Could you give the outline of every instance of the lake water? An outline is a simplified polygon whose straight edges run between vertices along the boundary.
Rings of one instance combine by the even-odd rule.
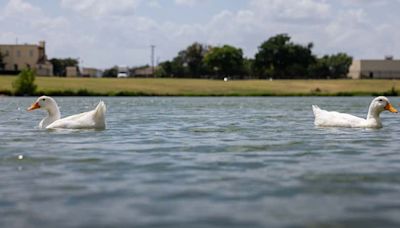
[[[183,98],[158,97],[104,98],[92,97],[56,98],[63,116],[92,109],[101,98],[107,105],[107,129],[103,131],[82,130],[47,131],[36,127],[45,114],[41,111],[28,112],[24,110],[37,98],[20,98],[0,97],[0,227],[230,227],[400,227],[400,116],[389,112],[382,113],[384,128],[376,130],[358,129],[318,128],[313,125],[312,104],[319,104],[321,108],[346,112],[365,117],[372,97],[290,97],[286,98],[266,97],[239,98],[235,97]],[[391,98],[392,103],[396,106],[400,98]]]

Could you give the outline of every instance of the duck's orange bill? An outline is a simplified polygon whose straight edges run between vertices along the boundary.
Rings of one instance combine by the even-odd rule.
[[[37,109],[41,108],[40,107],[39,103],[37,102],[34,103],[26,110],[31,111]]]
[[[389,102],[384,108],[384,109],[389,111],[393,113],[397,113],[398,112]]]

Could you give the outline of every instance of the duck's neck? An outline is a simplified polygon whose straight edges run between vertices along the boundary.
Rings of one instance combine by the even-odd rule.
[[[60,112],[58,106],[54,106],[56,107],[52,107],[51,109],[47,110],[48,112],[48,116],[50,116],[56,119],[60,119],[60,115],[61,117]]]
[[[53,107],[46,109],[48,113],[47,117],[44,118],[41,123],[41,127],[44,128],[45,128],[52,123],[57,120],[61,117],[59,109],[56,105],[55,107]]]
[[[378,111],[376,107],[372,106],[374,105],[372,103],[369,108],[368,115],[367,114],[367,119],[380,119],[380,111]]]
[[[380,111],[378,111],[375,107],[371,105],[369,108],[368,114],[367,117],[367,121],[371,124],[377,127],[381,127],[382,125],[380,117]]]

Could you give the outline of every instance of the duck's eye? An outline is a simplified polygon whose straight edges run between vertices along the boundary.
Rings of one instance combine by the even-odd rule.
[[[43,98],[42,101],[45,101],[47,99]]]
[[[381,102],[384,100],[380,99],[377,101]]]

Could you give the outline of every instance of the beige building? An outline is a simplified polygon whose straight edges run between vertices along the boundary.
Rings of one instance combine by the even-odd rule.
[[[82,77],[102,77],[102,71],[96,68],[89,68],[85,67],[83,68],[82,69]]]
[[[353,60],[352,64],[349,69],[348,77],[354,79],[400,79],[400,60],[394,60],[390,57],[385,59],[379,60]]]
[[[153,75],[153,68],[151,67],[149,67],[145,66],[147,67],[138,68],[134,70],[134,76],[137,77],[152,77]],[[154,72],[156,69],[155,67]]]
[[[13,71],[17,72],[23,69],[30,68],[36,70],[38,75],[47,76],[53,76],[53,66],[47,59],[45,51],[45,41],[40,41],[38,45],[34,44],[0,44],[0,52],[3,58],[4,69],[0,69],[4,71]]]
[[[66,77],[76,77],[80,76],[80,74],[79,67],[75,66],[67,66],[65,70]]]

